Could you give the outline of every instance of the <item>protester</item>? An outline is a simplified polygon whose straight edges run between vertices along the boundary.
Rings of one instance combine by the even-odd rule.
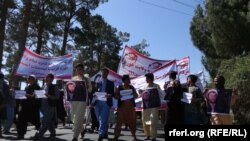
[[[187,92],[190,94],[192,94],[191,103],[186,103],[184,104],[184,108],[185,114],[184,112],[185,118],[185,124],[198,125],[204,124],[204,113],[202,111],[202,104],[205,100],[201,91],[195,84],[197,80],[198,79],[196,75],[189,75],[187,78],[187,83],[188,87],[187,88]]]
[[[237,93],[235,89],[225,89],[225,80],[224,76],[220,75],[217,75],[214,79],[214,86],[215,88],[218,93],[218,95],[216,99],[215,109],[216,113],[215,114],[211,113],[211,116],[210,121],[212,125],[231,125],[232,123],[232,116],[230,113],[231,106],[233,105],[236,97]]]
[[[9,86],[5,80],[4,79],[4,75],[1,71],[0,73],[0,137],[2,137],[2,121],[5,120],[6,120],[6,109],[8,114],[8,105],[10,101],[10,95]],[[6,123],[5,126],[6,128]]]
[[[112,99],[114,96],[114,83],[107,78],[109,73],[109,70],[105,68],[103,69],[102,70],[102,79],[101,81],[97,83],[97,92],[105,92],[106,94],[104,100],[98,99],[96,95],[92,102],[92,105],[94,105],[97,118],[99,121],[99,133],[98,131],[99,136],[98,141],[102,141],[104,139],[108,139],[108,123],[110,108],[111,108],[113,104],[113,100]]]
[[[15,86],[12,85],[12,87],[9,92],[6,93],[10,94],[6,97],[6,119],[4,123],[4,134],[10,134],[10,129],[13,123],[14,119],[15,112],[14,110],[16,105],[15,98],[15,90],[19,89],[19,87]],[[6,89],[8,89],[7,83],[6,85]]]
[[[99,122],[98,121],[95,113],[95,109],[94,107],[90,107],[91,121],[91,128],[90,132],[92,133],[96,130],[94,129],[98,130],[99,126]],[[96,84],[97,86],[96,82],[93,81],[91,82],[92,86],[92,90],[90,94],[89,93],[89,98],[88,102],[90,102],[87,104],[90,104],[93,99],[93,96],[96,91],[97,91]]]
[[[30,75],[27,80],[29,85],[25,88],[26,94],[27,99],[22,100],[21,102],[20,109],[19,107],[20,111],[18,114],[18,118],[17,129],[18,136],[17,139],[24,139],[24,135],[26,134],[27,130],[28,122],[30,122],[34,125],[35,125],[36,130],[39,130],[40,128],[40,111],[39,113],[40,105],[40,99],[36,99],[36,96],[34,92],[36,90],[40,90],[40,86],[38,84],[34,75]]]
[[[130,86],[130,79],[129,75],[123,75],[122,80],[123,82],[124,83],[116,88],[115,98],[119,99],[118,100],[117,118],[117,122],[115,128],[115,134],[114,141],[118,141],[119,135],[120,137],[121,128],[122,124],[127,124],[129,127],[131,131],[133,138],[134,141],[137,140],[136,137],[136,115],[134,107],[135,107],[135,98],[137,98],[137,93],[135,89],[131,84]],[[128,99],[122,99],[127,96],[129,95],[132,96]],[[125,95],[122,94],[126,92],[127,95],[123,94]]]
[[[154,76],[152,73],[148,73],[146,74],[145,75],[147,84],[144,88],[144,89],[143,95],[142,93],[143,101],[142,120],[143,127],[144,131],[145,136],[146,134],[146,139],[144,140],[149,140],[151,136],[151,141],[155,141],[157,136],[157,128],[158,114],[158,109],[160,106],[160,98],[159,94],[161,90],[159,85],[154,83]],[[145,91],[148,89],[152,89],[151,92]],[[150,95],[146,95],[146,93],[148,94]]]
[[[182,87],[180,83],[180,81],[176,80],[177,71],[172,71],[169,73],[169,77],[170,81],[166,84],[164,84],[168,86],[165,86],[165,93],[166,91],[165,100],[167,101],[167,105],[168,107],[166,113],[167,113],[166,124],[183,124],[184,122],[184,109],[183,104],[181,101],[183,90],[182,92]]]
[[[66,122],[66,118],[67,114],[64,106],[64,90],[62,89],[60,90],[59,91],[59,97],[57,101],[56,111],[57,113],[56,128],[58,125],[58,119],[60,119],[62,123],[63,127],[65,127]]]
[[[48,98],[43,98],[41,104],[41,111],[43,115],[42,122],[41,126],[39,130],[32,139],[37,140],[38,140],[42,139],[43,135],[48,129],[50,133],[50,137],[52,140],[55,139],[56,135],[55,124],[57,118],[56,115],[56,110],[57,100],[59,96],[58,93],[58,88],[53,84],[52,83],[54,79],[54,75],[52,74],[47,74],[45,78],[45,83],[46,83],[44,87],[45,92],[45,96]]]
[[[86,108],[86,102],[88,98],[88,93],[92,91],[92,87],[89,78],[84,77],[84,67],[82,64],[78,64],[75,66],[76,72],[76,76],[73,77],[73,80],[80,81],[84,81],[84,84],[82,84],[76,85],[74,93],[72,98],[71,109],[71,117],[73,124],[73,132],[74,132],[72,141],[77,141],[79,135],[83,130],[84,117]]]

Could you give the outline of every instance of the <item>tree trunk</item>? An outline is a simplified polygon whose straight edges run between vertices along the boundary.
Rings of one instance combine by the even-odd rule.
[[[63,42],[60,55],[65,55],[66,48],[68,35],[69,34],[70,22],[71,18],[67,18],[66,22],[65,20],[64,33],[63,38]]]
[[[19,39],[19,49],[16,55],[15,56],[16,64],[17,62],[16,66],[18,66],[19,63],[22,57],[23,53],[25,49],[25,46],[28,34],[28,29],[30,20],[30,16],[32,4],[32,0],[25,0],[24,3],[24,14],[22,23],[20,28]],[[17,69],[17,67],[15,67],[11,73],[11,77],[9,83],[10,85],[14,84],[13,85],[19,86],[19,83],[20,77],[15,76],[15,73]]]
[[[43,40],[44,26],[45,24],[43,19],[45,18],[45,10],[44,6],[45,8],[45,3],[38,4],[40,5],[38,8],[39,13],[42,13],[40,14],[39,15],[39,22],[37,26],[38,31],[37,40],[37,45],[36,52],[37,54],[41,54],[42,44],[43,44]],[[40,8],[42,9],[39,9]]]
[[[41,53],[42,45],[42,37],[44,30],[43,23],[42,22],[44,21],[40,21],[40,24],[38,26],[38,30],[37,41],[38,39],[37,46],[36,53],[39,54]]]
[[[2,66],[4,64],[2,64],[4,47],[5,30],[7,16],[8,8],[8,0],[3,0],[3,4],[0,11],[1,12],[0,29],[0,72],[2,68]]]

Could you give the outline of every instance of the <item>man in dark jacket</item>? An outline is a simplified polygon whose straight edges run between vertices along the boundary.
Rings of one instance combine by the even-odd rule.
[[[184,106],[182,102],[181,101],[183,90],[182,92],[182,87],[179,81],[177,80],[176,79],[177,72],[173,71],[171,71],[169,75],[170,82],[168,83],[165,90],[166,94],[165,98],[164,98],[167,102],[168,107],[167,111],[167,115],[166,124],[183,124],[184,122]]]
[[[40,99],[36,99],[36,96],[34,92],[36,90],[40,90],[40,86],[38,84],[34,75],[30,75],[27,80],[29,84],[25,89],[27,99],[22,100],[21,103],[21,109],[18,115],[17,131],[18,135],[18,139],[23,139],[25,134],[27,130],[28,122],[30,122],[34,125],[35,125],[37,131],[40,127],[40,114],[39,110],[40,106]]]
[[[8,85],[4,79],[4,74],[0,72],[0,138],[2,135],[2,125],[1,120],[5,120],[6,118],[6,108],[7,102],[10,97],[9,85]]]
[[[45,92],[45,95],[48,97],[42,99],[41,108],[42,114],[43,112],[43,117],[41,127],[39,130],[39,132],[35,134],[36,135],[32,138],[35,140],[38,140],[42,138],[44,134],[48,129],[50,133],[51,133],[50,138],[55,138],[56,134],[55,128],[56,116],[56,108],[58,96],[58,91],[57,87],[53,84],[52,83],[54,79],[54,75],[52,74],[47,74],[45,81],[46,84],[44,88]]]
[[[98,120],[99,118],[99,130],[98,135],[99,133],[99,137],[98,141],[102,141],[105,137],[107,140],[108,136],[108,125],[109,113],[110,109],[113,105],[113,103],[112,99],[114,96],[114,83],[111,81],[107,79],[109,72],[109,70],[105,68],[103,69],[102,70],[102,79],[101,81],[97,83],[97,92],[104,92],[106,93],[105,97],[107,98],[103,100],[98,99],[98,98],[92,103],[95,107],[95,109],[96,115]],[[95,96],[94,100],[96,98]]]

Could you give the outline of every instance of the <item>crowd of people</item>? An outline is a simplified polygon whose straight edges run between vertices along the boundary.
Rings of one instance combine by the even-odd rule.
[[[4,75],[0,73],[0,135],[9,133],[12,124],[16,124],[17,134],[17,139],[24,139],[27,129],[28,123],[32,123],[37,131],[35,135],[30,138],[34,140],[39,140],[43,137],[44,133],[48,130],[52,139],[56,137],[56,132],[57,118],[64,115],[60,118],[64,126],[66,121],[65,117],[67,114],[73,124],[73,134],[72,141],[77,141],[80,135],[84,136],[85,129],[84,126],[84,120],[86,109],[91,112],[87,113],[91,116],[91,131],[98,130],[98,141],[105,139],[109,139],[108,134],[108,123],[113,104],[113,98],[118,99],[116,122],[114,132],[114,141],[118,141],[121,131],[122,124],[128,126],[134,141],[137,141],[136,132],[136,122],[135,99],[142,96],[142,103],[141,120],[145,136],[145,140],[150,140],[155,141],[157,138],[157,127],[160,116],[166,126],[171,125],[231,125],[233,120],[230,114],[230,106],[234,104],[237,93],[235,89],[224,89],[225,79],[222,75],[217,75],[214,79],[214,88],[210,88],[203,91],[196,85],[197,75],[189,75],[187,78],[187,83],[184,85],[177,80],[177,72],[173,71],[169,72],[169,81],[165,83],[163,91],[159,85],[154,83],[154,75],[150,73],[145,74],[146,84],[143,90],[137,90],[130,84],[130,75],[122,75],[122,81],[123,83],[115,87],[113,82],[108,79],[109,70],[105,68],[102,71],[102,79],[98,82],[91,82],[89,78],[84,75],[84,66],[78,63],[75,67],[76,75],[71,79],[75,81],[82,81],[83,83],[77,84],[73,82],[67,82],[65,85],[65,91],[60,91],[57,85],[53,84],[54,74],[47,74],[44,80],[44,86],[41,88],[38,84],[34,75],[30,75],[27,80],[28,85],[25,89],[26,95],[26,99],[20,100],[15,100],[14,94],[15,90],[19,90],[20,88],[13,86],[9,88],[8,84],[4,79]],[[40,99],[36,98],[35,90],[44,90],[46,98]],[[160,110],[162,95],[167,104],[163,115]],[[187,93],[192,95],[189,103],[183,102],[183,93]],[[59,103],[64,104],[63,107],[58,108]],[[40,111],[44,115],[40,121]]]

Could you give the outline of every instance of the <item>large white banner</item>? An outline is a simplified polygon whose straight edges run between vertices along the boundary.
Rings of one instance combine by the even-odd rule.
[[[159,84],[162,90],[163,88],[163,87],[165,83],[165,82],[169,81],[169,72],[174,70],[176,69],[176,65],[175,61],[172,61],[165,65],[160,68],[154,72],[153,71],[154,77],[154,83],[158,84],[158,86]],[[146,79],[144,75],[143,74],[142,76],[135,78],[131,80],[131,84],[137,89],[144,89],[144,87],[145,87],[147,83],[146,84]]]
[[[178,78],[182,84],[185,83],[186,83],[186,79],[187,77],[190,73],[190,59],[189,57],[185,57],[181,59],[176,61],[176,70],[178,73]]]
[[[141,54],[135,50],[127,46],[125,46],[123,54],[120,61],[117,73],[120,75],[129,74],[131,78],[137,77],[141,75],[143,75],[149,72],[153,72],[159,68],[167,64],[173,60],[158,60],[150,58]]]
[[[39,78],[44,78],[46,74],[50,73],[54,74],[55,78],[58,79],[71,79],[73,72],[73,59],[71,54],[63,56],[57,57],[45,57],[35,53],[30,50],[26,48],[24,52],[20,62],[17,69],[16,74],[16,75],[23,76],[28,76],[32,74]]]

